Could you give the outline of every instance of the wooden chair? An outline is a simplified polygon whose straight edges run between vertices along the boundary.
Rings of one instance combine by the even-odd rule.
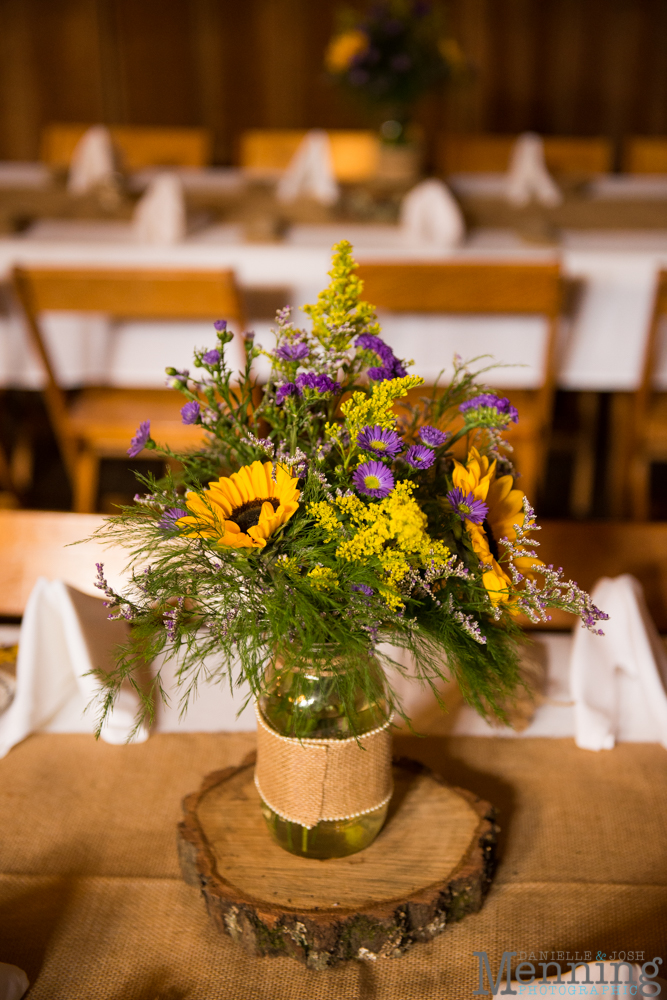
[[[377,173],[379,158],[379,142],[374,132],[362,130],[328,130],[335,177],[341,182],[358,183],[372,179]],[[306,130],[257,129],[244,132],[240,139],[240,166],[258,172],[279,172],[286,168],[306,134]]]
[[[124,579],[124,568],[128,560],[127,551],[116,547],[104,548],[100,542],[92,541],[76,544],[89,537],[104,522],[101,515],[45,511],[24,511],[0,510],[0,616],[17,617],[23,614],[28,597],[38,577],[58,578],[90,595],[102,596],[94,585],[96,574],[95,562],[103,562],[107,579],[112,586],[119,586]]]
[[[482,172],[498,173],[507,171],[512,150],[518,135],[480,134],[443,134],[438,139],[437,159],[439,171],[442,175]],[[546,167],[555,174],[579,174],[586,175],[610,172],[612,165],[612,147],[608,139],[550,136],[543,137]]]
[[[202,128],[163,128],[136,126],[108,126],[114,146],[119,154],[122,168],[133,171],[153,166],[203,168],[211,163],[212,137],[210,131]],[[50,166],[64,168],[69,167],[74,149],[81,138],[90,125],[53,123],[43,130],[41,140],[41,159]]]
[[[44,310],[91,311],[106,314],[115,319],[211,319],[226,318],[243,327],[243,309],[232,271],[120,270],[18,268],[13,273],[14,289],[24,312],[29,335],[43,363],[46,375],[45,402],[73,490],[74,511],[93,511],[97,492],[100,460],[104,457],[125,458],[129,442],[141,421],[150,420],[154,439],[167,443],[177,452],[198,446],[201,438],[201,428],[183,425],[179,414],[184,401],[175,390],[104,388],[84,388],[71,403],[58,383],[39,323],[39,313]]]
[[[624,144],[623,153],[623,170],[628,173],[639,174],[667,174],[667,138],[661,137],[629,137]]]
[[[628,459],[626,466],[629,487],[631,516],[636,520],[645,520],[649,518],[650,498],[650,465],[655,462],[667,462],[667,393],[654,391],[654,378],[658,350],[661,321],[667,314],[667,270],[661,270],[658,275],[653,308],[646,345],[640,387],[634,396]]]
[[[601,577],[612,577],[626,573],[634,575],[643,585],[649,610],[660,633],[667,633],[667,522],[596,521],[540,520],[542,530],[536,536],[540,543],[538,555],[545,563],[563,567],[565,578],[572,579],[589,592]],[[574,616],[558,610],[550,610],[551,622],[532,625],[526,620],[521,622],[524,627],[542,629],[569,629],[578,622]]]
[[[357,274],[364,282],[364,297],[379,308],[398,312],[466,314],[532,314],[545,316],[548,324],[547,344],[540,388],[536,390],[512,390],[510,396],[520,415],[519,423],[512,426],[507,436],[514,449],[516,464],[522,476],[522,487],[531,500],[541,485],[545,466],[555,390],[557,329],[561,302],[561,272],[558,264],[445,263],[441,264],[368,264],[361,265]],[[423,390],[417,390],[417,395],[423,395]]]

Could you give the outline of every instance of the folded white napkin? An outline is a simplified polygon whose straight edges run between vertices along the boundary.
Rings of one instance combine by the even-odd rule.
[[[575,706],[575,740],[579,747],[592,750],[611,749],[617,740],[660,742],[667,749],[667,654],[647,609],[641,585],[630,574],[612,578],[602,578],[592,591],[593,602],[611,616],[609,621],[602,623],[605,636],[595,636],[582,627],[575,629],[571,660],[571,685]]]
[[[415,186],[402,200],[400,212],[400,225],[406,240],[415,245],[429,245],[445,249],[457,246],[465,236],[465,223],[460,207],[448,188],[442,181],[435,179],[428,179]]]
[[[324,205],[333,205],[339,197],[339,188],[334,176],[330,140],[325,130],[312,130],[307,133],[279,181],[276,191],[276,195],[279,201],[286,203],[293,201],[300,197],[312,198]]]
[[[77,144],[71,158],[68,181],[68,191],[73,194],[84,194],[102,184],[115,182],[116,167],[113,144],[109,131],[105,126],[97,125],[87,130]]]
[[[21,627],[16,673],[16,693],[11,705],[0,717],[0,758],[31,732],[39,730],[75,732],[93,732],[96,722],[94,708],[86,712],[87,707],[100,692],[100,681],[88,673],[94,668],[108,672],[113,669],[115,647],[127,639],[127,624],[123,621],[108,621],[108,612],[101,600],[82,593],[62,582],[39,578],[28,600]],[[122,689],[112,715],[101,731],[102,740],[115,744],[124,743],[132,730],[139,702],[137,693],[129,686]],[[142,742],[149,734],[143,727],[134,738]]]
[[[187,225],[183,184],[179,176],[173,172],[162,172],[152,179],[145,193],[135,207],[133,218],[133,226],[137,240],[144,243],[164,245],[173,245],[180,242],[185,238]]]
[[[20,1000],[28,989],[30,984],[27,976],[25,972],[17,966],[5,963],[0,963],[0,1000]]]
[[[560,204],[563,200],[560,190],[550,175],[545,165],[543,141],[539,135],[528,132],[519,136],[512,151],[506,182],[506,196],[510,204],[521,207],[530,203],[533,199],[546,206],[553,207]]]

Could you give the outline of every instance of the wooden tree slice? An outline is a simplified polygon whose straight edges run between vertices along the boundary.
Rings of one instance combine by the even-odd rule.
[[[264,822],[253,778],[254,754],[239,767],[215,772],[205,779],[199,791],[185,798],[178,838],[180,863],[185,881],[201,887],[209,912],[218,927],[255,955],[289,954],[317,970],[353,958],[395,957],[417,942],[430,939],[467,914],[479,910],[494,872],[497,829],[493,807],[467,791],[450,787],[440,777],[414,761],[403,759],[394,762],[395,791],[385,827],[372,845],[355,855],[323,861],[298,858],[274,844]]]

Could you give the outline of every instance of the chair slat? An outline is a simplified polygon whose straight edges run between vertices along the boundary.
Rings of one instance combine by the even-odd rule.
[[[542,314],[552,317],[558,316],[562,289],[559,264],[486,264],[482,263],[426,264],[384,264],[366,263],[359,267],[358,275],[364,282],[364,298],[383,309],[408,312],[532,314]]]
[[[153,166],[164,166],[200,168],[211,163],[212,136],[209,130],[201,128],[169,128],[134,126],[108,126],[112,141],[120,156],[122,166],[129,170],[138,170]],[[86,131],[90,128],[90,124],[52,123],[44,128],[41,139],[41,160],[51,166],[63,168],[69,166],[75,147]]]
[[[232,271],[195,272],[191,271],[140,270],[56,269],[25,268],[21,271],[27,275],[32,292],[34,308],[38,311],[47,310],[68,310],[102,312],[116,318],[214,318],[241,320],[240,298]]]

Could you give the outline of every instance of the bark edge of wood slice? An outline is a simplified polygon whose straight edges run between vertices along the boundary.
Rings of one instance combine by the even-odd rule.
[[[441,776],[407,757],[394,760],[395,792],[385,827],[371,846],[350,857],[321,861],[299,858],[274,845],[266,826],[253,780],[254,752],[239,765],[208,774],[198,791],[183,799],[183,819],[178,826],[178,854],[184,881],[202,890],[208,911],[218,929],[242,945],[252,955],[289,955],[318,971],[347,960],[399,956],[415,943],[426,941],[441,933],[447,926],[480,909],[495,871],[497,832],[494,807],[466,790],[450,787]]]

